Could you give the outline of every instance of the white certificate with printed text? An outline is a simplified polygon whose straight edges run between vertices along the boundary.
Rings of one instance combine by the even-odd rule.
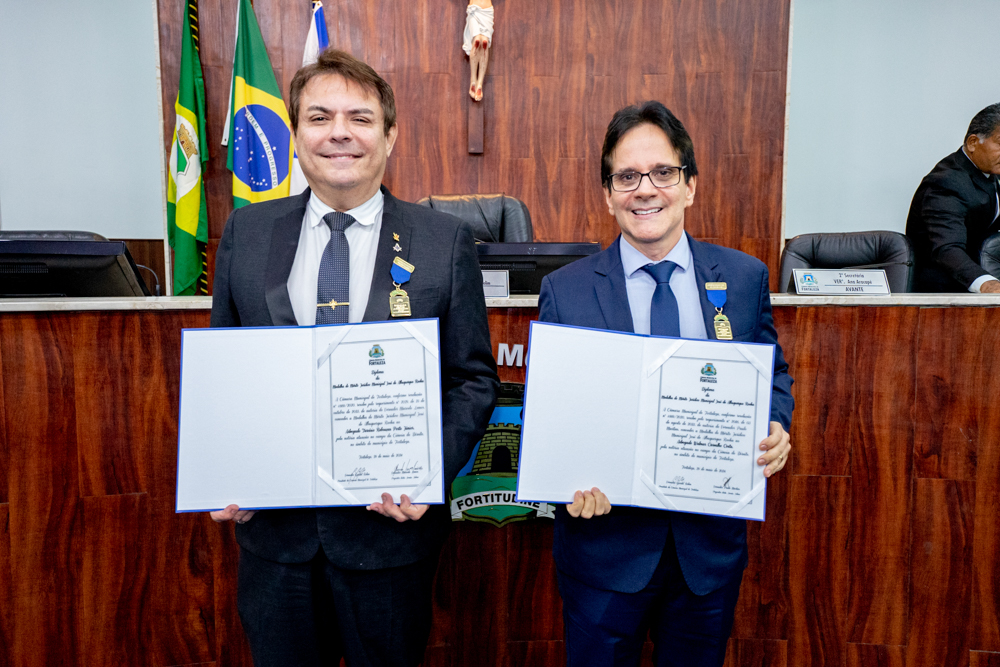
[[[402,493],[417,503],[444,503],[438,320],[434,319],[303,327],[188,329],[182,332],[181,388],[176,511],[216,510],[233,503],[247,509],[371,504],[388,491],[398,503]]]
[[[518,501],[571,502],[575,491],[599,487],[613,504],[764,520],[766,482],[758,462],[759,443],[768,436],[774,353],[772,345],[739,342],[656,337],[532,322],[518,479]]]

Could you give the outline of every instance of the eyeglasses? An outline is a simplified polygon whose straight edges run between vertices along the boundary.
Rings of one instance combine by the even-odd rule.
[[[613,189],[618,192],[630,192],[639,188],[643,177],[648,176],[653,186],[657,188],[665,188],[675,186],[680,182],[681,173],[687,166],[680,167],[662,167],[643,173],[632,171],[621,172],[610,175],[609,180]]]

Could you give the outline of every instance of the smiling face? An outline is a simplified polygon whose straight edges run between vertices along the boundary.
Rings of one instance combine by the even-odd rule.
[[[640,186],[632,192],[616,192],[606,183],[605,196],[610,212],[615,218],[628,242],[653,261],[659,261],[675,246],[683,232],[685,210],[694,200],[697,177],[693,175],[688,182],[683,176],[677,185],[665,188],[655,188],[648,177],[643,177]],[[612,173],[631,171],[644,173],[660,167],[681,167],[679,155],[664,132],[653,124],[643,123],[624,134],[612,153]]]
[[[1000,128],[991,135],[985,138],[981,143],[976,135],[972,135],[967,138],[965,147],[967,154],[980,171],[992,174],[1000,174]]]
[[[387,162],[397,135],[397,126],[393,126],[388,133],[384,132],[382,107],[376,94],[337,74],[326,74],[310,78],[300,97],[298,126],[295,133],[295,145],[300,165],[312,191],[326,204],[339,211],[355,208],[372,197],[380,186]]]

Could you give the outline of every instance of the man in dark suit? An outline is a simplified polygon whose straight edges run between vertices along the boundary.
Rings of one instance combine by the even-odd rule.
[[[290,112],[298,157],[310,189],[301,195],[235,209],[227,223],[216,258],[211,326],[288,326],[390,319],[390,292],[404,288],[409,300],[408,318],[440,318],[440,335],[445,483],[450,485],[486,428],[498,384],[491,348],[477,255],[470,229],[452,216],[398,200],[380,185],[397,133],[393,90],[371,67],[342,52],[327,49],[315,64],[300,69],[291,83]],[[215,521],[235,520],[240,553],[238,598],[240,615],[257,665],[328,665],[344,657],[348,665],[417,665],[422,659],[431,624],[431,586],[439,551],[450,524],[446,506],[413,505],[404,494],[398,502],[388,493],[369,507],[251,511],[233,505],[212,514]],[[414,267],[408,281],[390,272],[397,257]]]
[[[906,234],[914,248],[916,269],[915,286],[919,292],[971,292],[1000,293],[1000,280],[986,272],[979,263],[982,244],[989,235],[1000,231],[1000,196],[998,192],[998,175],[1000,171],[1000,102],[983,109],[971,120],[962,148],[939,162],[921,182],[913,198],[907,219]]]
[[[760,261],[737,251],[693,240],[684,231],[684,212],[694,201],[697,173],[692,141],[680,121],[658,101],[621,109],[611,120],[604,142],[601,171],[606,201],[622,232],[607,250],[558,270],[543,280],[539,302],[541,321],[628,332],[699,338],[716,338],[715,315],[720,311],[728,317],[733,340],[777,344],[777,335],[772,322],[767,269]],[[568,665],[638,665],[647,630],[653,638],[656,665],[722,666],[747,553],[745,520],[626,507],[612,510],[606,496],[597,488],[576,492],[574,502],[557,510],[553,548],[564,609]],[[775,354],[770,434],[760,445],[759,464],[768,478],[785,466],[790,449],[788,433],[793,405],[787,366],[779,346]],[[614,456],[614,443],[609,443],[608,456]]]

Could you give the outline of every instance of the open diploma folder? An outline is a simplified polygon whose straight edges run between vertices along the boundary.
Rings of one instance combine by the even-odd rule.
[[[398,503],[401,493],[418,503],[443,503],[441,400],[438,323],[436,319],[304,327],[209,329],[185,329],[182,334],[181,390],[176,511],[216,510],[234,503],[246,509],[370,504],[389,491]]]
[[[526,391],[518,476],[517,501],[572,502],[574,491],[598,487],[614,504],[764,520],[764,467],[757,464],[759,442],[768,436],[774,353],[773,345],[656,337],[531,322]]]

